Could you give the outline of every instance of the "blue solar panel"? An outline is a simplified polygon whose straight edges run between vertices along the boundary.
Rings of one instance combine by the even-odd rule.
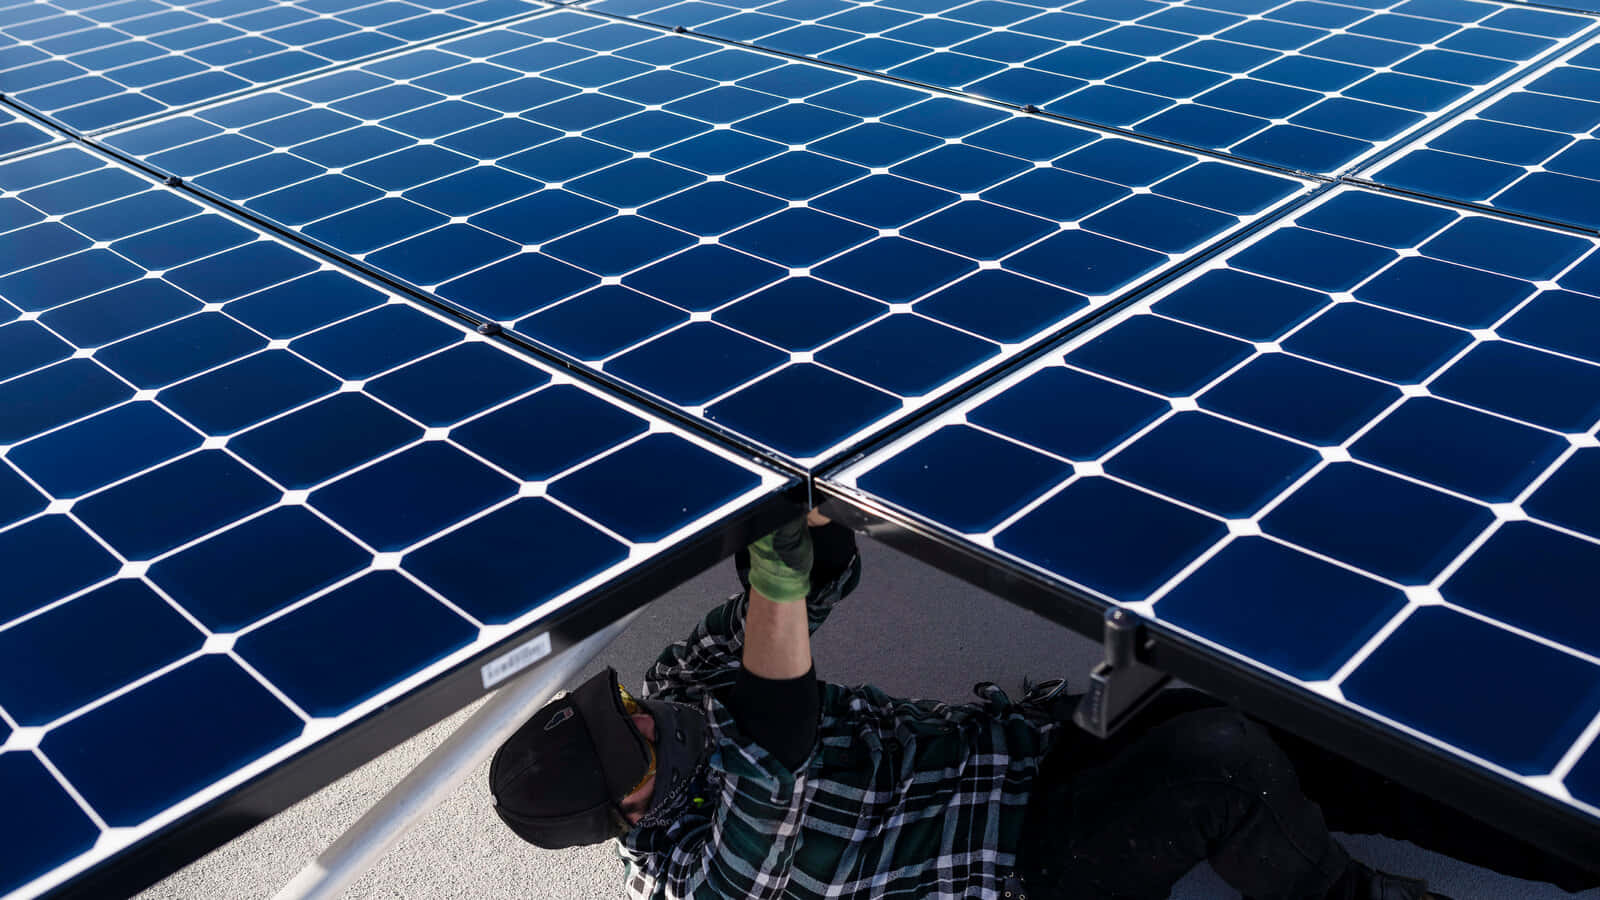
[[[1599,817],[1600,624],[1591,589],[1600,559],[1600,340],[1600,240],[1353,187],[1341,187],[873,453],[822,480],[884,515],[919,519],[940,534],[1051,578],[1070,592],[1119,604],[1317,696],[1356,709],[1593,817]]]
[[[1445,129],[1373,171],[1369,178],[1384,184],[1592,229],[1600,229],[1600,92],[1600,43],[1594,43],[1522,78],[1513,89],[1485,101]]]
[[[176,4],[147,0],[54,4],[32,0],[0,8],[0,92],[79,131],[91,131],[129,122],[487,23],[536,11],[544,6],[531,0],[223,0]]]
[[[14,209],[0,229],[0,668],[0,895],[31,895],[89,870],[382,707],[615,582],[672,558],[684,540],[746,514],[795,479],[757,466],[308,255],[74,146],[0,164],[0,190]]]
[[[576,12],[562,12],[327,75],[106,137],[116,147],[486,319],[514,323],[518,334],[805,465],[843,449],[854,437],[914,410],[962,379],[994,366],[1307,189],[1306,182],[833,70]],[[799,420],[791,414],[798,404],[826,412]]]
[[[1595,24],[1590,17],[1468,0],[1367,0],[1344,3],[1284,0],[1076,0],[1058,5],[997,0],[883,0],[873,4],[824,0],[594,0],[588,7],[1019,105],[1306,172],[1335,174]]]

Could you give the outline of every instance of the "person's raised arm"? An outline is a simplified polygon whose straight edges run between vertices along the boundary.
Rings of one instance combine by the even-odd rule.
[[[750,595],[742,660],[746,671],[765,680],[799,679],[811,669],[809,630],[805,600],[810,587],[813,550],[806,519],[797,519],[750,545]]]

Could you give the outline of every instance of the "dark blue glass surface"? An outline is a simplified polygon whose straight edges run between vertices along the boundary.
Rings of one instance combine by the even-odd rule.
[[[334,272],[318,271],[229,303],[226,310],[229,315],[273,339],[289,338],[344,318],[384,302],[385,298],[381,292]]]
[[[346,379],[359,380],[373,376],[462,339],[460,331],[407,305],[389,304],[355,318],[342,322],[293,341],[289,348]]]
[[[1089,477],[1077,481],[995,536],[995,546],[1071,581],[1123,601],[1141,600],[1226,533],[1222,523],[1103,478]]]
[[[1160,618],[1236,650],[1259,662],[1305,680],[1328,679],[1406,604],[1402,592],[1257,536],[1233,541],[1160,600],[1155,609]]]
[[[461,444],[526,480],[545,480],[646,429],[648,423],[575,387],[558,384],[454,429],[453,436]],[[551,423],[561,423],[561,427],[551,427]]]
[[[808,350],[888,311],[884,305],[857,294],[808,277],[793,277],[779,282],[716,312],[713,318],[737,330],[790,350]]]
[[[204,535],[240,517],[273,504],[281,498],[281,492],[220,450],[205,450],[159,467],[78,502],[73,509],[74,514],[129,559],[145,560]]]
[[[103,364],[140,388],[158,388],[207,369],[215,367],[265,347],[268,340],[221,313],[201,313],[127,339],[97,351],[96,358]]]
[[[1401,395],[1391,386],[1279,353],[1269,353],[1259,356],[1202,395],[1200,402],[1206,408],[1310,443],[1329,446],[1341,443]]]
[[[428,441],[313,491],[308,502],[380,552],[398,551],[514,494],[516,483],[442,442]]]
[[[838,418],[866,425],[892,407],[874,388],[922,395],[939,391],[988,338],[1024,345],[1069,323],[1089,296],[1108,299],[1176,261],[1166,253],[1198,247],[1302,187],[1300,182],[1142,144],[739,49],[706,52],[702,43],[567,11],[401,53],[206,108],[204,125],[163,121],[116,134],[114,145],[162,161],[189,182],[292,228],[337,208],[342,212],[303,227],[304,233],[391,274],[578,359],[604,360],[607,374],[684,405],[703,404],[784,362],[759,340],[826,356],[870,384],[837,390],[861,403]],[[887,323],[836,348],[825,343],[880,316],[906,313],[866,304],[926,300],[915,312],[931,321],[980,335],[950,339],[969,348],[921,373],[846,359],[868,337],[912,326]],[[408,338],[356,341],[343,322],[290,346],[349,380],[377,376],[379,348]],[[1020,53],[1052,53],[1052,38],[972,32],[991,72]],[[786,288],[785,276],[829,281],[830,303],[813,323],[800,311],[774,305],[816,293]],[[703,354],[705,378],[691,378],[680,363],[685,338],[736,333],[740,353],[725,339]],[[829,24],[791,34],[797,49],[838,30]],[[713,313],[713,322],[684,326],[681,310]],[[1199,69],[1163,65],[1148,70],[1203,77]],[[1130,40],[1147,48],[1161,35],[1146,28]],[[968,281],[982,259],[1002,266]],[[768,391],[785,382],[761,379],[747,389]],[[251,316],[262,317],[269,306],[252,295]],[[983,303],[982,291],[1003,291],[1000,302]],[[485,119],[485,108],[516,116]],[[1154,192],[1130,197],[1134,184]]]
[[[224,434],[235,431],[306,402],[339,386],[338,380],[287,351],[268,350],[160,391],[157,395],[161,402],[196,426],[213,433]]]
[[[719,235],[784,207],[783,201],[725,182],[709,182],[646,206],[641,210],[642,214],[674,227],[707,235]]]
[[[1011,259],[1011,266],[1019,272],[1084,294],[1107,295],[1126,289],[1139,278],[1168,261],[1167,255],[1082,230],[1067,230],[1038,242]]]
[[[1543,774],[1552,770],[1600,706],[1600,667],[1447,609],[1432,607],[1418,610],[1341,684],[1346,697],[1355,703],[1420,728],[1459,747],[1520,774]],[[1481,663],[1492,658],[1502,664],[1490,666]]]
[[[66,515],[54,514],[43,516],[0,533],[0,563],[8,574],[7,589],[0,597],[0,621],[8,621],[117,573],[120,562]],[[70,565],[55,564],[39,565],[41,560],[57,563],[70,560]]]
[[[1533,286],[1528,282],[1422,257],[1403,259],[1355,290],[1355,296],[1374,304],[1467,328],[1484,328],[1490,326],[1532,292]]]
[[[226,656],[208,653],[46,734],[41,750],[103,818],[112,826],[132,826],[300,735],[304,723],[253,678]],[[107,746],[120,748],[116,754],[104,753]]]
[[[1536,634],[1558,636],[1561,643],[1592,654],[1600,649],[1600,613],[1588,599],[1589,576],[1600,563],[1600,546],[1530,522],[1506,522],[1441,588],[1442,596],[1448,601]]]
[[[899,302],[913,299],[976,268],[976,264],[959,256],[898,237],[882,237],[836,258],[815,269],[818,276],[887,302]]]
[[[549,305],[598,283],[600,279],[595,275],[544,255],[523,253],[498,262],[437,287],[433,293],[466,306],[493,320],[511,320]]]
[[[107,408],[131,396],[134,390],[89,359],[71,359],[0,384],[0,443],[15,443],[33,435]]]
[[[544,499],[521,499],[410,553],[403,560],[405,567],[469,614],[486,623],[504,623],[532,611],[551,598],[627,558],[627,547]]]
[[[1067,355],[1070,362],[1139,387],[1173,396],[1186,396],[1194,393],[1249,356],[1252,350],[1248,344],[1155,316],[1136,316]],[[1153,355],[1142,351],[1144,346],[1159,346],[1162,352]]]
[[[7,458],[57,498],[71,498],[168,460],[198,446],[205,437],[150,402],[132,402],[117,407],[50,434],[19,445],[10,451]]]
[[[393,245],[370,255],[367,261],[415,284],[425,286],[439,284],[518,251],[520,246],[468,224],[451,224]]]
[[[694,243],[694,238],[683,232],[649,222],[641,218],[624,216],[610,219],[545,245],[544,250],[557,258],[603,276],[621,275]]]
[[[1600,368],[1501,341],[1489,341],[1476,346],[1429,385],[1439,395],[1556,430],[1574,433],[1586,431],[1600,421]]]
[[[1457,216],[1446,209],[1373,193],[1353,192],[1341,194],[1298,218],[1298,225],[1395,249],[1415,247],[1450,223]]]
[[[1261,524],[1265,531],[1316,552],[1356,564],[1362,568],[1405,584],[1427,584],[1494,519],[1487,509],[1429,488],[1352,463],[1335,463],[1322,470],[1267,515]]]
[[[1296,324],[1327,304],[1327,298],[1320,293],[1228,269],[1209,272],[1153,305],[1154,311],[1204,327],[1226,332],[1249,341],[1273,341]]]
[[[1109,459],[1105,465],[1106,472],[1225,517],[1242,518],[1252,515],[1318,461],[1317,453],[1307,448],[1198,412],[1176,414]]]
[[[0,526],[8,525],[42,510],[47,504],[48,498],[22,478],[12,466],[0,466]]]
[[[899,315],[888,317],[856,332],[818,354],[817,361],[904,396],[920,396],[928,393],[999,352],[998,346],[920,317]]]
[[[41,726],[190,653],[200,650],[205,636],[150,589],[137,581],[116,581],[0,633],[0,706],[21,725]],[[62,667],[55,661],[92,654],[94,666]]]
[[[715,308],[786,276],[786,270],[750,256],[719,246],[698,246],[627,276],[625,283],[634,288],[683,308],[698,311]]]
[[[1531,82],[1510,91],[1466,120],[1430,138],[1425,146],[1403,154],[1374,173],[1377,181],[1448,198],[1476,203],[1590,229],[1600,225],[1600,191],[1595,180],[1600,174],[1600,155],[1585,134],[1600,123],[1600,61],[1590,52],[1551,66]],[[1487,246],[1485,252],[1503,257],[1512,257],[1512,245]],[[1533,250],[1526,266],[1537,267],[1545,251]],[[1547,235],[1551,243],[1560,236]]]
[[[428,426],[446,426],[546,383],[550,376],[508,354],[478,342],[450,349],[394,371],[373,381],[367,388],[369,393]]]
[[[1006,517],[1072,473],[1070,465],[965,426],[948,426],[939,430],[865,475],[857,486],[964,533],[983,533],[996,526]]]
[[[1421,249],[1429,256],[1529,280],[1542,280],[1552,278],[1589,250],[1593,244],[1580,238],[1548,230],[1531,228],[1482,216],[1472,216],[1463,218],[1427,242]]]
[[[0,295],[9,298],[26,311],[42,311],[125,283],[142,276],[145,272],[139,266],[108,250],[90,249],[5,276],[0,278]]]
[[[1580,450],[1567,459],[1523,506],[1530,515],[1593,537],[1600,538],[1600,509],[1592,502],[1600,488],[1600,451],[1591,448]]]
[[[319,598],[240,638],[235,647],[240,656],[312,716],[334,716],[475,639],[477,628],[395,572],[374,572]]]
[[[0,847],[0,891],[11,891],[92,847],[101,832],[33,754],[19,751],[0,753],[0,793],[7,797],[7,803],[0,810],[0,825],[8,836],[6,844]]]
[[[680,405],[703,404],[749,380],[788,361],[786,354],[714,323],[696,321],[607,362],[606,371]],[[686,360],[696,360],[698,365],[685,365]]]
[[[985,270],[938,290],[915,305],[916,311],[994,340],[1004,342],[1019,342],[1036,333],[1043,332],[1088,305],[1087,299],[1081,295],[1003,271]]]
[[[707,408],[707,418],[720,425],[751,435],[780,452],[797,457],[817,456],[846,437],[901,408],[902,402],[891,394],[809,363],[787,366]],[[807,412],[803,417],[791,414],[793,398],[806,398]]]
[[[800,267],[811,266],[865,240],[873,235],[872,230],[811,209],[790,209],[742,228],[722,238],[724,243],[785,266]]]
[[[276,509],[154,564],[149,571],[149,578],[186,610],[211,629],[224,632],[236,630],[312,592],[356,572],[370,562],[372,556],[304,508],[286,507]]]
[[[557,480],[548,491],[551,497],[582,510],[629,541],[646,542],[663,539],[683,524],[709,513],[758,484],[757,476],[724,460],[705,453],[680,437],[655,433]]]
[[[200,309],[201,304],[194,298],[162,280],[142,279],[50,310],[41,315],[39,321],[66,339],[84,346],[99,346],[176,319]]]
[[[982,260],[1000,259],[1041,237],[1056,230],[1055,223],[989,203],[979,201],[959,203],[923,219],[903,231],[909,237],[952,250],[963,255]]]
[[[1386,248],[1300,228],[1286,228],[1275,231],[1230,259],[1230,265],[1250,271],[1324,291],[1347,291],[1394,260],[1396,255]]]
[[[1509,62],[1531,59],[1583,26],[1579,17],[1517,9],[1528,17],[1496,17],[1497,31],[1463,31],[1470,22],[1388,15],[1368,19],[1366,11],[1313,3],[1249,8],[1256,21],[1187,5],[1153,4],[1110,8],[1085,0],[1049,12],[1010,4],[920,3],[914,9],[931,17],[896,26],[882,7],[836,14],[779,3],[685,4],[667,0],[602,0],[594,8],[670,26],[684,25],[715,36],[1016,103],[1160,135],[1173,120],[1244,118],[1211,106],[1173,107],[1168,97],[1191,97],[1220,77],[1202,68],[1241,73],[1263,66],[1274,71],[1236,83],[1262,93],[1297,83],[1316,91],[1350,90],[1429,112],[1444,108],[1470,86],[1486,85],[1505,72]],[[1266,129],[1257,157],[1301,169],[1335,170],[1370,148],[1371,119],[1383,119],[1388,108],[1371,103],[1368,117],[1353,113],[1345,99],[1308,92],[1297,101],[1312,114],[1336,105],[1342,113],[1320,116],[1317,132],[1262,120],[1247,131],[1186,131],[1192,141],[1209,135],[1211,148],[1222,149],[1255,130]],[[1430,42],[1493,58],[1412,47]],[[1312,57],[1284,55],[1315,43]],[[1374,74],[1374,68],[1397,66],[1395,74]],[[1091,79],[1110,79],[1121,87],[1087,83]],[[857,84],[837,91],[862,93]],[[1441,75],[1457,85],[1430,79]]]
[[[613,211],[604,205],[565,190],[548,190],[505,204],[471,217],[470,221],[481,228],[522,244],[537,244],[570,232],[608,217]]]
[[[339,393],[231,438],[229,448],[283,487],[294,490],[311,488],[349,469],[379,457],[422,436],[422,429],[366,396],[354,393]]]
[[[1442,366],[1471,342],[1470,334],[1453,328],[1359,303],[1340,303],[1333,306],[1285,340],[1282,346],[1288,351],[1399,384],[1419,383]]]
[[[1563,291],[1548,291],[1538,295],[1496,330],[1504,337],[1600,363],[1600,344],[1593,339],[1600,333],[1600,305],[1594,298]]]
[[[1393,410],[1350,447],[1353,456],[1487,502],[1510,502],[1566,448],[1568,442],[1555,435],[1433,398],[1412,398]]]

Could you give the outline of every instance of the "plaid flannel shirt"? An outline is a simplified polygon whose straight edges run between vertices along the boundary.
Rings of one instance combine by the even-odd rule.
[[[740,594],[710,613],[686,640],[667,647],[645,677],[646,696],[700,705],[706,712],[715,744],[703,803],[664,827],[634,828],[619,841],[630,897],[670,900],[685,898],[999,898],[1002,878],[1014,865],[1032,780],[1059,724],[1033,709],[1002,702],[954,705],[890,698],[875,688],[823,684],[817,743],[803,768],[794,773],[745,736],[715,693],[732,685],[741,658],[746,594]],[[824,620],[859,569],[854,562],[846,574],[807,601],[812,631]]]

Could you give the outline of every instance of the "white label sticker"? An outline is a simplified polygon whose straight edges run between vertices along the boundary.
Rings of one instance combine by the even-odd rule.
[[[483,686],[487,690],[537,662],[551,653],[551,641],[548,633],[543,633],[483,665],[481,671]]]

